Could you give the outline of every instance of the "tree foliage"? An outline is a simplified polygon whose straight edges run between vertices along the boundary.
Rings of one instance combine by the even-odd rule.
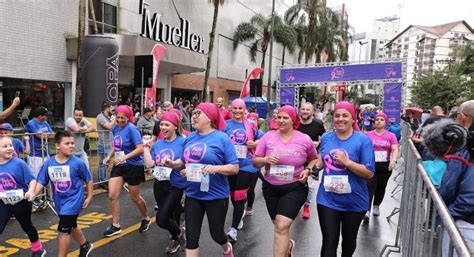
[[[411,88],[412,98],[413,102],[423,108],[427,108],[428,109],[436,105],[439,105],[447,109],[451,108],[458,105],[463,101],[471,99],[474,99],[474,50],[473,43],[471,43],[459,50],[459,62],[451,65],[443,70],[437,70],[432,73],[425,73],[418,79],[416,85]]]

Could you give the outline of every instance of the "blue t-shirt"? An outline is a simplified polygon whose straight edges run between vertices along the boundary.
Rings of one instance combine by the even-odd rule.
[[[168,142],[164,139],[157,141],[153,146],[150,153],[152,158],[155,162],[155,166],[161,166],[161,161],[164,157],[168,157],[172,160],[182,159],[185,139],[181,136],[177,136],[172,142]],[[186,177],[180,176],[180,169],[173,169],[170,175],[170,182],[174,187],[182,189],[186,188],[186,181],[187,183]]]
[[[12,144],[15,151],[14,156],[17,157],[25,150],[25,146],[22,141],[17,138],[13,138]]]
[[[220,131],[216,130],[206,135],[201,135],[196,132],[191,133],[186,139],[184,147],[183,158],[185,164],[191,163],[215,165],[238,164],[238,158],[232,143],[228,135]],[[187,181],[186,192],[186,196],[189,197],[200,200],[208,200],[225,199],[229,197],[229,186],[227,176],[219,174],[211,174],[209,177],[209,188],[208,192],[202,192],[200,189],[201,183]]]
[[[113,145],[116,156],[118,152],[123,151],[125,155],[131,152],[136,149],[136,145],[142,144],[142,140],[138,129],[132,123],[128,123],[121,129],[117,124],[112,128],[112,132],[114,137],[113,141]],[[143,155],[139,155],[139,156],[126,160],[126,163],[117,166],[129,165],[138,166],[143,166]]]
[[[323,174],[317,196],[317,203],[339,211],[354,211],[358,212],[367,211],[369,203],[367,184],[367,179],[361,177],[349,170],[343,165],[334,161],[334,155],[337,150],[341,150],[347,154],[352,161],[363,165],[369,170],[374,172],[375,168],[375,159],[373,147],[370,139],[362,133],[354,131],[348,139],[344,140],[337,139],[336,132],[328,132],[323,135],[321,139],[321,154],[324,165]],[[324,182],[326,177],[332,175],[347,175],[348,181],[351,189],[350,193],[341,194],[332,192],[325,191]]]
[[[35,118],[27,122],[26,128],[26,132],[29,133],[38,133],[42,132],[49,133],[53,133],[52,129],[47,121],[42,122],[38,122]],[[31,150],[29,156],[41,157],[43,156],[42,152],[42,148],[41,139],[36,135],[30,135],[29,143],[30,143]],[[47,157],[49,153],[49,146],[46,146],[45,149],[44,156]]]
[[[55,204],[55,207],[59,215],[78,215],[82,209],[84,198],[83,183],[87,183],[92,180],[89,169],[83,160],[73,155],[64,163],[59,163],[55,158],[55,156],[48,158],[43,165],[38,175],[37,182],[44,186],[46,186],[51,180],[53,187],[53,196]]]
[[[373,112],[364,112],[363,114],[363,118],[362,123],[363,127],[367,129],[372,129],[372,126],[374,122],[375,116],[376,114]]]
[[[22,188],[24,192],[27,192],[29,183],[33,180],[36,180],[31,169],[24,161],[18,158],[14,157],[4,164],[0,164],[0,192],[4,192],[6,191],[18,189]]]
[[[249,140],[246,131],[244,124],[237,122],[233,120],[227,120],[226,123],[227,123],[226,127],[224,131],[230,137],[232,144],[237,145],[246,145],[248,140]],[[239,158],[239,170],[247,172],[256,173],[261,170],[253,166],[252,159],[253,158],[250,151],[248,150],[245,158]],[[254,135],[254,140],[259,139],[258,135]]]

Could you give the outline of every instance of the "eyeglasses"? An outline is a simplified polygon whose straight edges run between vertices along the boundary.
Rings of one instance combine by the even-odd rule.
[[[200,116],[202,112],[200,110],[196,110],[192,112],[192,116],[196,117]]]

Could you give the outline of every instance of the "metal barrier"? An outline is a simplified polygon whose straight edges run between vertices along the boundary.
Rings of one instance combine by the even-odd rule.
[[[399,216],[396,236],[394,245],[385,245],[378,256],[388,256],[392,253],[399,253],[403,256],[411,257],[416,256],[453,256],[454,252],[459,256],[465,257],[470,256],[474,256],[474,252],[471,253],[463,237],[460,233],[457,227],[441,197],[432,183],[422,165],[421,158],[413,143],[410,138],[412,133],[407,123],[402,123],[401,155],[404,161],[403,178],[401,203],[399,209],[394,209],[387,219],[399,212]],[[449,236],[449,249],[443,251],[449,250],[449,254],[443,254],[442,240],[443,234]]]

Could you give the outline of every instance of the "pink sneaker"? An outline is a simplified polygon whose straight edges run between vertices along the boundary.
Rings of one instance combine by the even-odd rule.
[[[232,244],[228,242],[227,245],[228,243],[228,248],[227,252],[224,252],[222,256],[223,257],[234,257],[233,253],[233,249]]]

